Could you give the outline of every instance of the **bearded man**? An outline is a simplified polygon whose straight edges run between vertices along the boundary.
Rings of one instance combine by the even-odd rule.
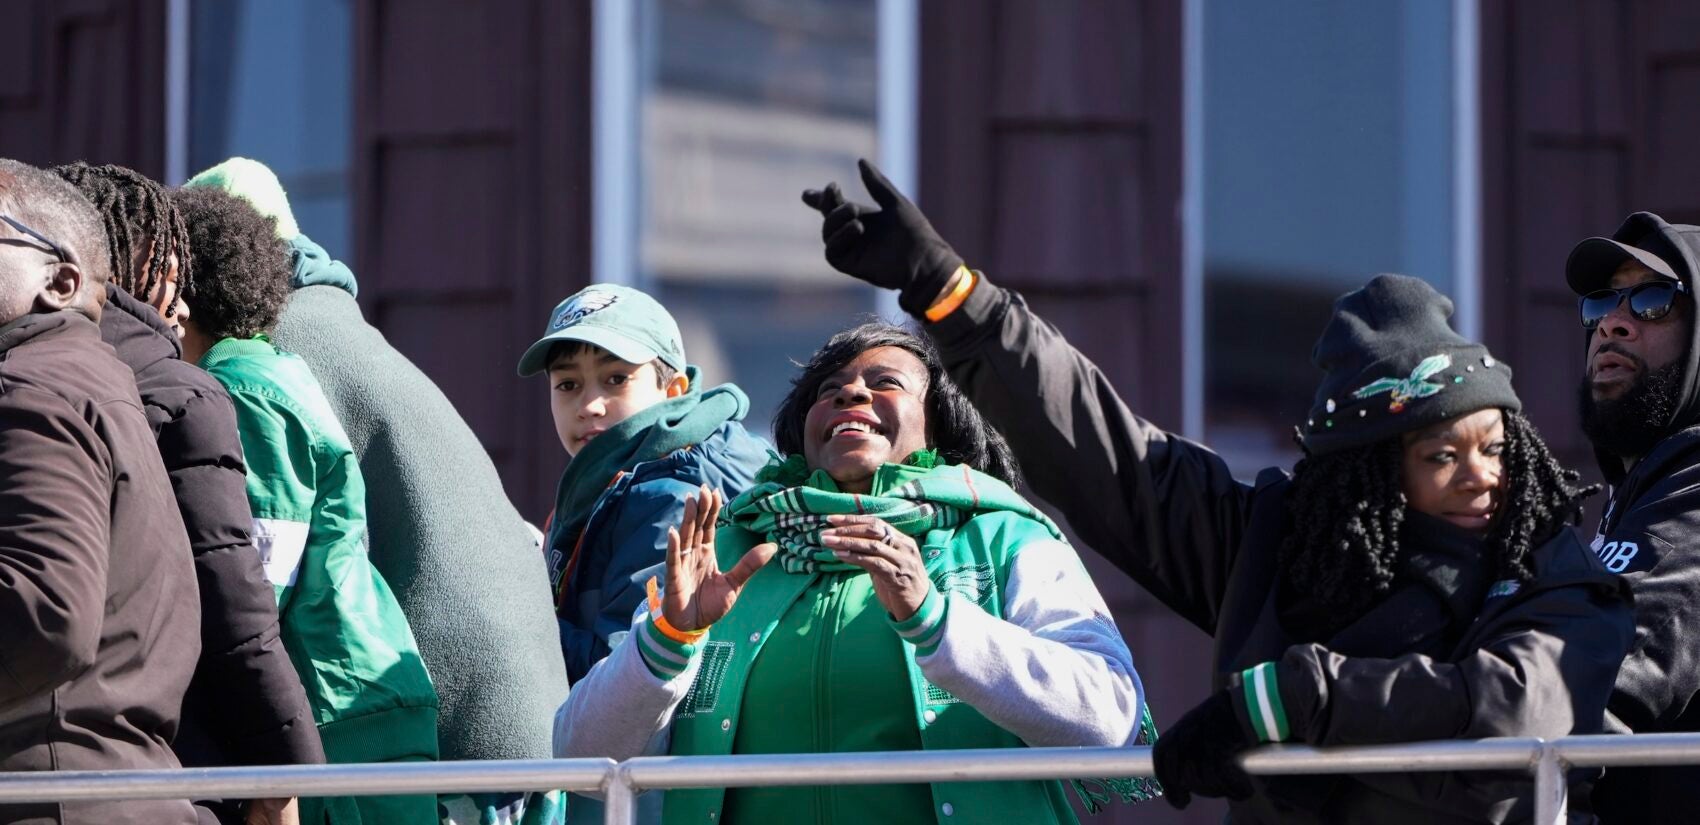
[[[1565,267],[1568,284],[1579,296],[1580,321],[1587,334],[1587,365],[1580,391],[1582,421],[1612,494],[1591,546],[1608,569],[1630,580],[1636,603],[1636,640],[1620,671],[1608,709],[1621,728],[1639,733],[1700,730],[1700,598],[1700,369],[1696,369],[1694,279],[1700,257],[1700,226],[1669,224],[1655,214],[1640,212],[1630,215],[1611,238],[1588,238],[1574,248]],[[1593,797],[1597,814],[1607,823],[1657,821],[1663,814],[1700,807],[1700,765],[1658,768],[1612,768],[1596,787]]]

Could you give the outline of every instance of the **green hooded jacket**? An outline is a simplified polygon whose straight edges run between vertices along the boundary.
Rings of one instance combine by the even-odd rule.
[[[306,364],[261,338],[223,339],[199,363],[226,387],[235,408],[247,469],[247,492],[254,521],[253,538],[277,595],[281,637],[304,686],[330,763],[428,761],[437,759],[437,697],[407,621],[385,581],[369,561],[365,545],[365,488],[348,439]],[[437,821],[436,801],[432,796],[302,799],[301,822],[370,823],[429,823]]]

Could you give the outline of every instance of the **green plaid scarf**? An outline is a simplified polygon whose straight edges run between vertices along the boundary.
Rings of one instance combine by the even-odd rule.
[[[779,552],[775,560],[789,573],[855,571],[861,568],[838,560],[819,540],[830,515],[860,514],[877,516],[903,534],[919,538],[931,530],[956,528],[981,512],[1010,511],[1042,523],[1055,537],[1062,538],[1056,526],[1008,485],[964,465],[940,465],[934,451],[918,451],[902,465],[886,465],[881,471],[890,480],[883,494],[841,493],[822,469],[809,473],[800,455],[774,461],[758,474],[757,483],[728,505],[728,522],[777,543]]]

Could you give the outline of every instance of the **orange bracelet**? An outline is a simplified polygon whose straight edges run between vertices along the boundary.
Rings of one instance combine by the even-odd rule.
[[[667,638],[682,644],[693,644],[707,634],[709,628],[705,627],[692,631],[681,631],[671,625],[663,614],[656,577],[651,576],[646,583],[646,590],[649,608],[653,623],[657,631]]]
[[[961,273],[950,293],[928,308],[923,315],[928,322],[937,322],[950,315],[962,305],[977,283],[977,277],[973,271],[962,265],[958,267]]]

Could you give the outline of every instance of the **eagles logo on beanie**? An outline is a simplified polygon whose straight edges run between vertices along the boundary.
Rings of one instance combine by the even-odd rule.
[[[1306,452],[1314,456],[1368,445],[1448,419],[1490,407],[1516,411],[1522,407],[1512,387],[1510,367],[1495,360],[1484,346],[1466,340],[1449,326],[1454,304],[1424,281],[1409,276],[1384,274],[1336,300],[1330,320],[1313,348],[1312,362],[1325,373],[1300,436]]]

